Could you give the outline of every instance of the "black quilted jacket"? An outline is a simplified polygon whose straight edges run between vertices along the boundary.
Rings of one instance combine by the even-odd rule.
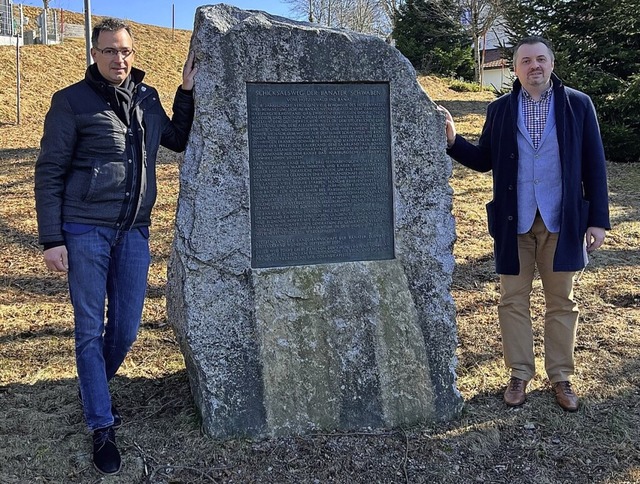
[[[144,72],[134,68],[131,73],[135,86],[131,107],[129,127],[121,120],[102,95],[92,86],[93,78],[89,67],[84,80],[55,93],[46,117],[40,152],[35,169],[35,192],[39,237],[39,243],[46,245],[63,243],[62,224],[67,222],[106,226],[126,230],[132,227],[148,226],[157,191],[155,169],[159,144],[177,152],[185,149],[193,118],[194,106],[192,93],[178,89],[174,100],[172,120],[166,115],[156,90],[142,82]]]

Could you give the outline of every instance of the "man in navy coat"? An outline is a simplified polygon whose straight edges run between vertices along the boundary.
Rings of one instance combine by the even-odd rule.
[[[600,247],[605,239],[605,229],[610,229],[605,157],[594,107],[588,95],[565,86],[553,72],[554,54],[549,41],[540,37],[526,37],[515,46],[513,59],[516,77],[512,91],[491,103],[478,145],[473,145],[457,134],[452,117],[445,108],[448,154],[463,165],[481,172],[493,171],[493,199],[487,206],[489,232],[493,238],[496,269],[500,276],[501,299],[498,308],[505,363],[512,373],[503,397],[508,406],[518,406],[525,402],[527,384],[535,376],[532,323],[530,313],[530,296],[536,266],[543,285],[546,307],[544,331],[545,368],[558,404],[567,411],[577,411],[580,401],[571,387],[570,378],[574,371],[574,349],[579,310],[573,299],[573,281],[575,272],[585,268],[588,253]]]

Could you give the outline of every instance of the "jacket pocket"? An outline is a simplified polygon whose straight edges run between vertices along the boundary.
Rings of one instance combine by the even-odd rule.
[[[123,161],[112,161],[105,163],[97,160],[92,163],[92,170],[89,185],[84,197],[84,201],[91,202],[106,202],[121,199],[125,184],[126,174],[126,169]]]
[[[493,200],[486,204],[486,208],[488,225],[488,230],[491,237],[495,238],[495,205]]]

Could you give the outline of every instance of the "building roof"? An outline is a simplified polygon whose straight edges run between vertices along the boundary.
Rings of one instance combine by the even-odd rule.
[[[508,60],[502,57],[503,53],[502,49],[487,49],[484,53],[484,58],[483,69],[489,69],[506,68],[510,66]]]

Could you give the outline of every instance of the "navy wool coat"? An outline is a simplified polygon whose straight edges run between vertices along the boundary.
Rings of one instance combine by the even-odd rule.
[[[597,227],[610,229],[605,157],[595,110],[590,98],[582,92],[566,87],[556,75],[552,73],[553,93],[562,176],[562,197],[560,230],[553,265],[553,271],[576,271],[584,268],[583,242],[587,227]],[[518,156],[517,133],[518,101],[521,84],[516,79],[511,92],[492,102],[488,107],[487,116],[478,145],[473,145],[458,134],[453,146],[446,151],[452,158],[471,169],[482,172],[493,171],[493,200],[487,204],[489,232],[493,238],[496,270],[499,274],[516,275],[520,272],[517,237],[517,222],[518,216],[517,197]]]

